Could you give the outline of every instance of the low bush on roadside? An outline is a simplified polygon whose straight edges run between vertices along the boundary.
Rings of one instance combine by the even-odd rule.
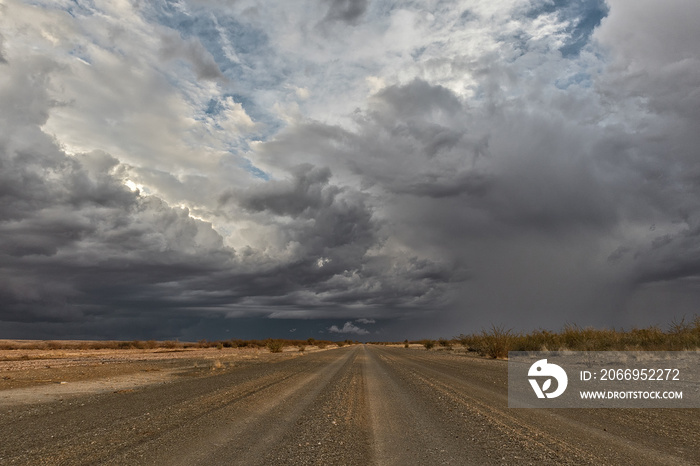
[[[131,350],[135,349],[146,350],[175,350],[215,348],[222,350],[226,348],[268,348],[268,343],[273,339],[259,340],[248,340],[232,339],[215,341],[201,340],[197,342],[163,341],[150,340],[146,341],[137,340],[125,341],[90,341],[68,340],[51,341],[35,340],[0,340],[0,350],[16,350],[21,349],[44,350]],[[291,346],[308,345],[307,340],[274,339],[284,346]],[[323,348],[334,342],[325,340],[313,340],[316,347]]]
[[[691,322],[684,318],[679,321],[673,320],[666,331],[655,325],[645,328],[634,328],[627,330],[585,328],[569,324],[564,326],[559,333],[541,329],[528,333],[516,333],[501,326],[492,326],[490,331],[483,330],[478,334],[461,334],[454,339],[469,351],[477,352],[481,355],[497,358],[506,358],[508,351],[675,351],[700,351],[700,316],[695,316]]]
[[[449,350],[451,350],[453,349],[451,341],[443,338],[440,338],[438,341],[438,345],[442,348]]]
[[[266,345],[270,352],[275,353],[281,353],[284,347],[285,346],[283,341],[279,340],[269,340]]]
[[[483,345],[483,350],[485,354],[493,358],[507,358],[514,336],[510,329],[507,330],[501,327],[492,326],[491,332],[482,331]]]

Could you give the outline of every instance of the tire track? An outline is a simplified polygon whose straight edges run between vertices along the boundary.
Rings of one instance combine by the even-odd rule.
[[[215,464],[239,464],[244,465],[267,464],[261,459],[280,443],[288,431],[293,431],[295,422],[314,401],[320,392],[338,372],[348,365],[352,358],[352,352],[339,350],[329,356],[321,357],[309,370],[296,374],[284,383],[276,383],[267,390],[256,392],[242,402],[223,407],[179,429],[167,433],[167,438],[162,438],[151,448],[130,452],[112,464],[132,464],[133,460],[144,461],[150,464],[176,465]],[[168,451],[163,451],[163,444],[169,445]],[[272,377],[280,375],[273,372]]]
[[[165,385],[155,385],[130,392],[83,396],[58,402],[0,408],[0,464],[125,465],[137,464],[168,465],[226,464],[237,465],[403,465],[442,464],[467,465],[526,464],[700,464],[697,435],[700,423],[692,410],[532,410],[507,408],[506,364],[483,359],[461,358],[442,353],[361,345],[270,363],[231,368],[215,373],[201,371]]]
[[[334,368],[339,368],[350,353],[334,350],[279,362],[262,364],[203,377],[182,379],[167,385],[154,386],[128,393],[113,393],[75,398],[69,403],[58,402],[32,406],[14,407],[2,420],[0,430],[3,440],[0,444],[0,464],[173,464],[194,452],[206,452],[219,441],[218,436],[243,422],[254,420],[294,393]]]
[[[433,390],[442,399],[458,405],[473,416],[483,416],[495,427],[516,440],[526,449],[535,446],[537,450],[550,452],[547,456],[556,464],[568,463],[609,464],[697,464],[697,462],[683,457],[671,454],[671,449],[659,450],[622,436],[612,434],[601,428],[561,414],[553,410],[519,410],[507,408],[507,392],[500,388],[505,384],[498,381],[480,380],[472,373],[470,377],[464,369],[460,370],[454,362],[442,361],[432,355],[414,355],[383,349],[381,355],[386,362],[406,371],[405,381],[420,381],[420,386],[431,388],[425,391],[428,397]],[[575,409],[587,419],[593,418],[597,414]],[[673,418],[679,413],[671,413]]]
[[[297,420],[294,427],[280,441],[281,446],[265,456],[259,464],[292,465],[330,465],[334,464],[353,465],[364,465],[373,464],[371,445],[370,415],[369,408],[365,394],[366,389],[362,366],[364,355],[355,348],[352,352],[352,357],[329,381],[322,389],[314,400]]]

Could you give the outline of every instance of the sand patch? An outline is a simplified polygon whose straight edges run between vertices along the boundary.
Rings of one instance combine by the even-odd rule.
[[[0,407],[28,404],[43,403],[70,399],[79,396],[109,392],[122,393],[132,392],[141,387],[149,385],[170,382],[175,376],[174,371],[143,372],[127,374],[101,379],[72,382],[59,381],[28,387],[0,390]]]

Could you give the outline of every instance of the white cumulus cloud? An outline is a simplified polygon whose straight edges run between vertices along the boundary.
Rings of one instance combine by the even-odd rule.
[[[344,324],[342,328],[338,328],[335,324],[328,328],[329,333],[349,334],[364,335],[371,333],[365,329],[359,327],[355,325],[348,321]]]

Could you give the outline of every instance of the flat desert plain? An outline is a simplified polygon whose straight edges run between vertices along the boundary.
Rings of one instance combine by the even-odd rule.
[[[694,409],[509,409],[507,405],[507,363],[453,351],[428,351],[418,346],[410,348],[367,345],[321,348],[309,347],[302,353],[294,346],[276,354],[263,349],[235,348],[118,350],[9,350],[0,352],[0,465],[162,464],[321,465],[520,464],[590,464],[669,465],[700,464],[700,417]]]

